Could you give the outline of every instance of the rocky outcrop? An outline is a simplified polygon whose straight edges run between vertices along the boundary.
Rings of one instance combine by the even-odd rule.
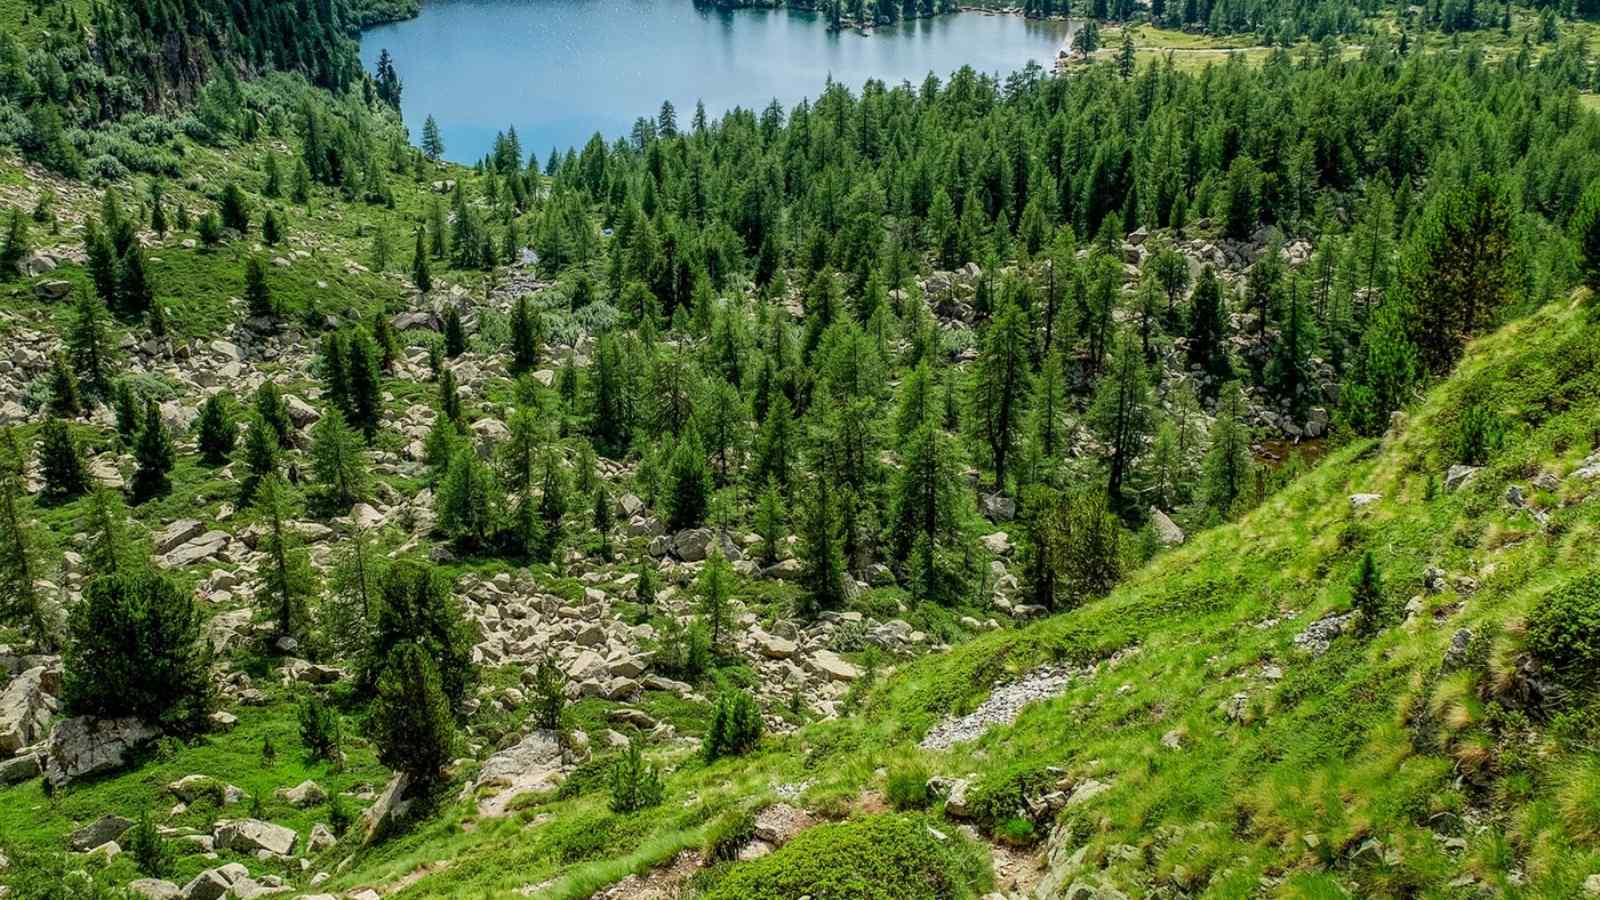
[[[66,719],[55,728],[45,751],[44,774],[53,786],[60,787],[85,776],[113,771],[125,765],[129,753],[158,736],[159,731],[135,718],[100,719],[86,716]]]
[[[59,672],[42,666],[36,666],[13,678],[0,693],[0,758],[8,756],[43,739],[59,704],[55,695],[60,685]]]
[[[534,730],[513,746],[495,753],[486,760],[473,787],[473,792],[483,798],[479,802],[479,814],[488,817],[504,815],[513,799],[524,794],[554,789],[561,783],[563,772],[563,753],[559,733],[552,731]]]

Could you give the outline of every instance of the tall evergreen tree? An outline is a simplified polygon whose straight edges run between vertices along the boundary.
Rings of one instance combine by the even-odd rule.
[[[137,502],[141,502],[167,490],[170,486],[169,475],[175,464],[175,450],[161,418],[159,406],[153,400],[146,400],[143,422],[134,441],[134,457],[137,464],[131,485],[133,496]]]
[[[89,478],[79,446],[69,426],[60,419],[50,418],[44,424],[40,433],[39,466],[44,485],[44,496],[56,501],[68,500],[83,494],[89,488]]]

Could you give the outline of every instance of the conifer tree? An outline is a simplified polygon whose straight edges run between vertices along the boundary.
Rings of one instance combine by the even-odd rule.
[[[203,460],[210,465],[224,465],[237,442],[237,424],[233,418],[224,395],[220,393],[210,396],[201,407],[195,423],[197,447]]]
[[[1142,356],[1135,340],[1130,335],[1124,335],[1116,342],[1112,355],[1111,367],[1099,384],[1091,408],[1089,418],[1109,449],[1107,493],[1114,505],[1120,505],[1124,499],[1123,489],[1133,461],[1142,446],[1149,427],[1149,387]]]
[[[34,519],[24,511],[20,473],[21,460],[17,458],[15,472],[8,463],[6,471],[0,473],[0,622],[17,625],[26,631],[39,649],[48,650],[53,642],[43,593],[37,585],[37,579],[43,575],[43,564],[39,557],[39,539],[35,532]]]
[[[358,327],[351,330],[346,350],[352,418],[350,423],[360,428],[369,445],[373,442],[380,427],[383,410],[382,386],[379,368],[380,354],[365,329]]]
[[[89,535],[89,542],[84,553],[85,568],[97,576],[108,576],[132,572],[144,567],[145,560],[141,559],[127,533],[126,523],[127,515],[118,493],[102,485],[93,490],[85,530]]]
[[[53,355],[50,374],[50,395],[47,408],[52,415],[63,417],[75,417],[84,410],[75,373],[66,356],[59,352]]]
[[[1376,634],[1387,622],[1389,614],[1382,584],[1373,553],[1369,550],[1363,553],[1358,571],[1351,584],[1352,608],[1360,614],[1359,628],[1364,635]]]
[[[423,128],[421,146],[423,152],[427,159],[436,162],[441,159],[445,151],[445,146],[441,136],[439,126],[431,114],[426,117]]]
[[[137,501],[143,501],[167,490],[169,486],[169,475],[175,463],[175,450],[160,415],[160,410],[154,400],[146,400],[144,419],[134,443],[134,455],[137,466],[132,480],[132,492]]]
[[[245,297],[249,317],[261,319],[272,319],[276,317],[277,310],[267,278],[265,267],[259,257],[252,255],[246,259],[245,278]]]
[[[1228,378],[1232,372],[1227,353],[1227,320],[1222,285],[1209,264],[1202,271],[1191,298],[1190,320],[1188,330],[1188,361],[1190,366],[1199,368],[1202,373],[1218,381]]]
[[[667,527],[674,531],[697,527],[705,521],[712,489],[712,481],[705,453],[696,433],[691,429],[677,443],[670,455],[666,476],[666,505],[668,516]]]
[[[444,321],[444,348],[446,356],[453,359],[462,355],[466,349],[466,339],[462,322],[459,312],[455,306],[451,304],[446,311]]]
[[[219,206],[219,212],[222,226],[242,234],[249,232],[250,210],[243,193],[235,183],[231,182],[224,187]]]
[[[1578,247],[1584,281],[1593,294],[1600,294],[1600,177],[1588,184],[1581,198],[1572,222],[1573,235]]]
[[[383,573],[379,585],[379,600],[374,606],[376,613],[369,642],[357,665],[358,685],[363,692],[372,692],[398,645],[408,642],[418,644],[438,666],[441,687],[452,711],[459,711],[477,680],[477,672],[472,660],[473,637],[459,604],[453,597],[448,579],[432,565],[409,559],[396,562]]]
[[[425,298],[432,290],[432,279],[429,261],[424,241],[424,231],[420,227],[416,233],[415,249],[411,267],[411,274],[413,283],[416,289]]]
[[[510,371],[514,374],[520,374],[531,369],[538,364],[539,354],[540,330],[537,316],[527,295],[520,295],[514,305],[510,319],[511,360]]]
[[[796,556],[802,567],[800,585],[804,592],[799,602],[801,615],[811,617],[822,611],[839,608],[845,603],[844,580],[846,573],[839,519],[831,488],[814,480],[802,492],[798,510]]]
[[[239,502],[241,506],[252,504],[263,481],[278,475],[278,442],[276,434],[271,425],[254,409],[248,416],[241,453],[240,466],[243,470],[243,476],[239,484]]]
[[[1028,358],[1032,348],[1026,317],[1022,310],[1008,303],[998,313],[990,327],[983,352],[978,361],[978,375],[973,396],[974,420],[978,422],[994,468],[996,490],[1005,490],[1007,462],[1020,433],[1030,382]]]
[[[255,503],[265,528],[260,544],[265,557],[260,569],[262,582],[258,597],[270,606],[279,636],[298,636],[303,633],[306,620],[308,600],[315,594],[315,577],[307,554],[298,536],[288,523],[288,490],[273,472],[263,478],[256,493]]]
[[[74,301],[74,318],[66,339],[72,366],[84,395],[100,402],[109,402],[112,394],[111,373],[112,346],[106,323],[105,306],[86,293],[80,293]]]
[[[730,605],[733,589],[733,570],[720,549],[714,546],[709,552],[697,581],[698,606],[701,617],[710,633],[712,650],[721,646],[724,631],[729,625]]]
[[[271,428],[278,446],[285,449],[292,447],[293,423],[288,411],[287,403],[277,383],[273,381],[264,381],[257,389],[254,396],[254,410]]]
[[[376,696],[371,713],[371,728],[380,763],[392,769],[403,772],[423,785],[438,781],[453,757],[457,738],[454,718],[436,665],[426,652],[415,643],[405,642],[394,647],[381,676],[376,681]]]
[[[1244,408],[1243,390],[1237,382],[1231,382],[1223,387],[1211,433],[1211,442],[1203,463],[1203,493],[1207,507],[1217,516],[1226,517],[1232,513],[1235,503],[1245,490],[1252,467],[1249,436],[1243,420]]]
[[[355,503],[367,497],[369,470],[365,447],[358,433],[348,426],[339,410],[329,406],[311,429],[313,473],[323,489],[326,500],[337,510],[346,511]]]
[[[756,483],[772,483],[787,494],[791,486],[792,473],[791,468],[794,451],[791,434],[793,413],[787,396],[779,392],[773,399],[756,441],[750,474]]]
[[[68,425],[60,419],[51,418],[44,423],[40,435],[41,442],[38,455],[39,465],[44,484],[44,495],[54,501],[64,501],[80,496],[89,488],[89,478],[79,446]]]
[[[783,500],[775,485],[769,481],[762,491],[758,500],[754,520],[754,532],[761,538],[760,553],[762,563],[768,567],[778,562],[779,546],[785,535],[784,512]]]
[[[491,472],[471,447],[461,446],[454,451],[438,489],[436,503],[439,529],[458,546],[470,552],[487,548],[495,526],[495,499],[498,490]]]
[[[211,704],[208,658],[201,637],[201,616],[191,591],[181,590],[168,576],[143,570],[91,578],[68,620],[68,639],[63,657],[63,700],[71,714],[109,718],[131,716],[181,734],[193,734],[202,728]]]
[[[29,252],[30,246],[27,223],[21,208],[15,207],[10,210],[5,229],[4,239],[0,241],[0,282],[13,281],[20,274],[19,267]]]

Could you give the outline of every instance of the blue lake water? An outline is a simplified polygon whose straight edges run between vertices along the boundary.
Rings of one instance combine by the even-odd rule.
[[[439,122],[449,159],[471,163],[489,150],[496,133],[514,124],[525,150],[546,159],[551,147],[580,147],[597,130],[610,140],[628,133],[639,115],[654,116],[665,98],[674,102],[680,127],[687,127],[698,99],[713,118],[736,106],[760,110],[776,97],[786,107],[819,93],[829,75],[856,90],[869,78],[920,83],[930,71],[943,77],[964,64],[986,73],[1008,74],[1032,59],[1047,67],[1066,30],[1064,22],[1031,22],[1020,17],[963,13],[881,27],[871,34],[828,32],[820,15],[780,10],[719,10],[683,0],[425,0],[420,17],[371,29],[362,37],[362,56],[369,70],[387,47],[404,83],[402,111],[415,139],[429,113]]]

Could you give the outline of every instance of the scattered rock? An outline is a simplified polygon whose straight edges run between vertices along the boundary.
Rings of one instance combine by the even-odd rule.
[[[1073,674],[1067,671],[1050,667],[1041,667],[1018,681],[996,687],[986,699],[970,714],[941,722],[928,732],[919,745],[925,750],[943,750],[957,743],[976,739],[992,726],[1013,723],[1026,705],[1055,696],[1064,691]]]
[[[515,745],[492,755],[485,761],[472,791],[480,796],[488,789],[499,788],[495,793],[480,800],[479,814],[488,817],[504,815],[511,801],[522,794],[556,788],[561,782],[563,756],[559,733],[552,731],[536,730],[529,733]]]
[[[1481,471],[1481,467],[1462,465],[1451,465],[1447,471],[1444,486],[1446,493],[1453,493],[1466,485],[1476,475]]]
[[[1157,538],[1162,545],[1169,547],[1182,544],[1186,537],[1182,529],[1174,523],[1169,516],[1157,508],[1150,507],[1150,521]]]
[[[1293,643],[1296,647],[1309,653],[1313,656],[1320,656],[1328,650],[1334,640],[1349,630],[1356,614],[1352,612],[1343,614],[1330,614],[1314,622],[1293,638]]]
[[[131,820],[112,814],[105,814],[88,825],[73,832],[69,837],[69,845],[75,852],[85,852],[118,839],[134,824]]]
[[[256,819],[239,819],[219,822],[213,832],[214,845],[220,849],[229,849],[244,853],[254,853],[259,850],[265,850],[275,855],[286,856],[291,853],[297,837],[294,831],[282,826]]]
[[[296,807],[304,807],[316,805],[325,802],[327,797],[326,791],[314,781],[307,780],[292,788],[278,790],[275,795]]]
[[[158,730],[134,718],[104,719],[82,716],[64,720],[54,729],[46,750],[44,774],[53,786],[60,787],[87,775],[111,771],[123,767],[128,752],[158,737]]]
[[[184,891],[172,882],[158,879],[143,878],[130,882],[127,886],[129,891],[150,900],[177,900],[184,897]]]

